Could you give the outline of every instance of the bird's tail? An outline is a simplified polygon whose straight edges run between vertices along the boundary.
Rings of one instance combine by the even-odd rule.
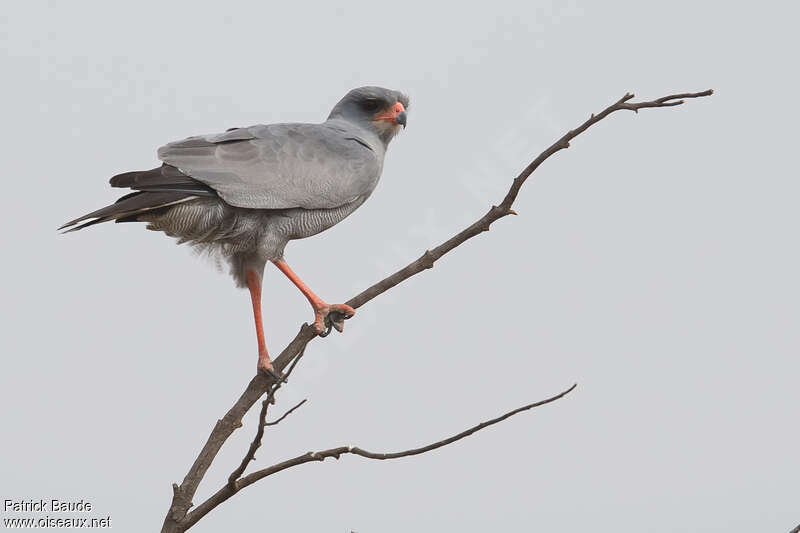
[[[118,199],[115,203],[70,221],[61,226],[58,230],[65,230],[63,233],[79,230],[98,223],[114,220],[120,222],[137,221],[139,214],[197,198],[197,196],[191,193],[174,191],[163,192],[138,191],[126,195]]]

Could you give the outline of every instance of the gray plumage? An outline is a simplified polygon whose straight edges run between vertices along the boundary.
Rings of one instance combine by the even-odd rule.
[[[286,124],[264,125],[234,130],[223,134],[191,138],[166,145],[158,150],[159,159],[213,188],[226,203],[239,207],[255,209],[275,209],[298,208],[313,209],[337,207],[350,202],[374,189],[381,172],[385,147],[376,135],[341,119],[334,119],[321,124]]]
[[[148,222],[148,229],[159,231],[224,258],[231,265],[231,272],[239,286],[246,286],[246,271],[253,270],[261,274],[267,261],[281,259],[288,241],[313,235],[332,227],[357,209],[370,195],[378,183],[387,146],[405,120],[405,112],[392,123],[374,118],[382,111],[398,103],[408,107],[408,98],[396,91],[375,87],[362,87],[351,91],[334,107],[326,121],[320,124],[276,124],[237,128],[218,134],[191,137],[167,144],[157,151],[163,166],[146,171],[127,172],[111,178],[111,186],[129,188],[136,191],[119,199],[116,203],[73,220],[61,227],[72,231],[105,221],[130,222],[135,221]]]

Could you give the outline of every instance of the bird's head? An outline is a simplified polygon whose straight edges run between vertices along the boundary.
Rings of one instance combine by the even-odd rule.
[[[341,119],[372,131],[387,144],[406,125],[409,102],[408,96],[400,92],[380,87],[368,86],[354,89],[349,92],[338,102],[329,115],[328,119]]]

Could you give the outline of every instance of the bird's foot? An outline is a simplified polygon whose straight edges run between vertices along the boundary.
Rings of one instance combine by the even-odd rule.
[[[286,382],[286,380],[281,374],[277,372],[268,356],[260,353],[257,366],[257,373],[263,373],[273,378],[277,382]]]
[[[344,326],[344,320],[351,318],[355,314],[355,310],[351,307],[345,304],[325,304],[314,308],[315,314],[314,328],[319,336],[324,337],[330,333],[332,327],[338,331],[342,333]]]

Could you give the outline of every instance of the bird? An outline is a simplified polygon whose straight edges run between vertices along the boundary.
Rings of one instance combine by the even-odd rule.
[[[126,172],[111,177],[110,186],[132,190],[112,204],[72,220],[59,227],[65,234],[107,221],[147,223],[147,229],[158,231],[226,261],[237,287],[249,289],[255,325],[258,350],[257,370],[280,378],[273,366],[264,337],[261,302],[263,275],[267,262],[271,262],[295,285],[311,304],[314,314],[313,326],[317,335],[326,336],[332,327],[341,332],[345,321],[353,316],[356,310],[346,304],[329,304],[314,293],[288,265],[283,254],[288,241],[309,237],[333,227],[360,207],[374,191],[382,172],[385,154],[392,139],[406,127],[409,103],[407,94],[373,85],[351,89],[333,108],[323,123],[281,123],[229,129],[221,133],[193,136],[161,146],[157,153],[162,165],[148,170]]]

